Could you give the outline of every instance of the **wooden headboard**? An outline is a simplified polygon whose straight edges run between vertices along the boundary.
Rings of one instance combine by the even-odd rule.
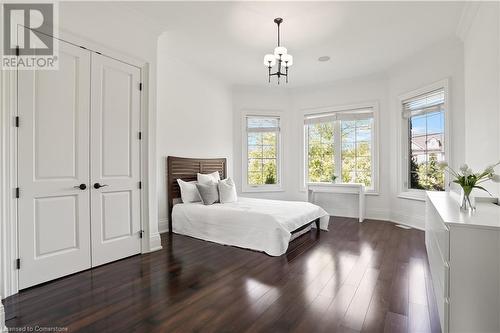
[[[169,224],[169,232],[172,232],[172,211],[174,204],[174,199],[181,198],[180,189],[176,179],[181,179],[185,181],[197,181],[197,173],[201,173],[205,174],[217,171],[219,172],[221,179],[226,178],[227,166],[226,158],[201,159],[199,158],[188,158],[169,156],[167,158],[167,203],[169,218],[168,222]]]

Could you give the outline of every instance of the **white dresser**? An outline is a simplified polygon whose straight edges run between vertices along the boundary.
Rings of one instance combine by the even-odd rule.
[[[427,192],[426,205],[426,221],[425,240],[436,300],[443,332],[500,332],[500,207],[491,202],[478,202],[476,213],[470,215],[460,210],[457,198],[452,194],[441,192]]]

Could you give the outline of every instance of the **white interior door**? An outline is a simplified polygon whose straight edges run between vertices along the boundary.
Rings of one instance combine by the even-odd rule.
[[[18,133],[18,181],[20,192],[18,203],[19,249],[21,264],[19,275],[19,285],[21,289],[79,271],[91,267],[90,252],[90,225],[89,146],[90,86],[90,52],[66,43],[60,42],[59,70],[41,70],[37,71],[19,70],[18,77],[18,113],[20,117],[20,125]]]
[[[140,191],[139,187],[140,175],[140,143],[139,139],[140,119],[140,93],[139,88],[140,72],[138,68],[98,54],[92,54],[92,79],[91,90],[92,94],[91,133],[91,195],[92,265],[95,266],[140,253]]]

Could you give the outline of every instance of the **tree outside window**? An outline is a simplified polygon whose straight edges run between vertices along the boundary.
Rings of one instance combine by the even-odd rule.
[[[342,181],[346,183],[363,183],[366,187],[371,187],[371,169],[372,171],[371,154],[372,124],[372,119],[364,119],[360,120],[355,120],[341,121],[342,153]]]
[[[333,123],[319,123],[308,126],[308,159],[309,181],[312,182],[332,182],[334,174],[334,132]]]

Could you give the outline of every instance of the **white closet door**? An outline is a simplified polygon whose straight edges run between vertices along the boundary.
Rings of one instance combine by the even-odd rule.
[[[20,196],[18,201],[20,269],[19,276],[19,285],[21,289],[79,271],[87,269],[91,267],[90,242],[89,130],[90,100],[90,52],[60,41],[59,70],[41,70],[37,71],[19,70],[18,79],[18,111],[20,118],[20,127],[18,133],[18,182],[20,189]]]
[[[98,54],[92,54],[92,79],[91,90],[92,94],[91,131],[91,211],[92,265],[95,266],[140,253],[140,191],[139,187],[140,175],[140,143],[139,139],[140,119],[140,69]]]

